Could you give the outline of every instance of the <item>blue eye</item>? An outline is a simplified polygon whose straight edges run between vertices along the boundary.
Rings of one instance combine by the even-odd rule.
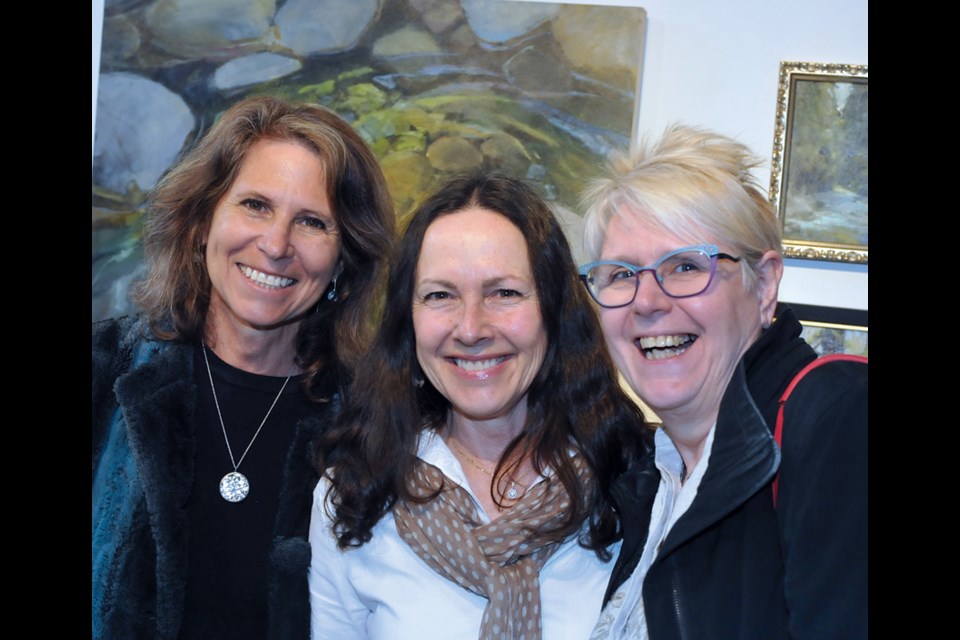
[[[636,272],[630,269],[620,267],[612,271],[608,279],[612,282],[620,280],[628,279],[632,278],[636,276]]]

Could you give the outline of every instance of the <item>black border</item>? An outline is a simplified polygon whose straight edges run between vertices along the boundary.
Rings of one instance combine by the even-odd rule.
[[[819,322],[843,325],[847,325],[854,329],[868,330],[868,310],[863,310],[783,302],[793,309],[801,323],[808,322]]]

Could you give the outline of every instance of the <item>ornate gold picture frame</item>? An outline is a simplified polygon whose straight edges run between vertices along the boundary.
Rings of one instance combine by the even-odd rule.
[[[783,232],[785,257],[858,263],[868,263],[868,195],[867,166],[868,144],[868,65],[814,63],[808,62],[780,62],[780,68],[770,187],[770,198],[777,210]]]

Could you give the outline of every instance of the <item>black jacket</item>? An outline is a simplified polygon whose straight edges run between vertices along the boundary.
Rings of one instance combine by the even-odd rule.
[[[837,362],[813,370],[795,390],[785,408],[782,456],[772,436],[779,397],[797,372],[817,355],[799,336],[802,327],[790,309],[781,304],[776,321],[743,356],[722,399],[708,466],[692,505],[669,532],[642,585],[650,640],[747,640],[867,638],[867,367],[859,363]],[[624,541],[608,589],[607,600],[634,570],[642,554],[659,477],[652,452],[615,482],[614,495],[624,526]],[[778,504],[773,507],[771,483],[780,468]]]
[[[141,638],[176,639],[182,621],[189,539],[186,504],[193,486],[194,421],[197,391],[193,371],[192,345],[142,338],[142,323],[132,317],[95,323],[93,334],[93,637],[109,640]],[[317,405],[318,418],[301,421],[287,457],[269,561],[268,639],[303,639],[309,637],[309,604],[307,575],[311,552],[307,538],[313,489],[318,479],[312,464],[313,440],[340,405],[335,401]],[[131,367],[138,349],[145,346],[154,352],[143,366]]]

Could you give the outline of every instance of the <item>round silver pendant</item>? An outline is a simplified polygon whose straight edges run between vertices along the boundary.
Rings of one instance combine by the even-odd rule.
[[[507,490],[506,495],[507,498],[513,500],[517,499],[521,495],[515,484],[512,484],[510,488]]]
[[[246,477],[241,473],[234,471],[225,475],[220,482],[219,489],[221,495],[227,502],[238,502],[244,500],[249,493],[249,483]]]

